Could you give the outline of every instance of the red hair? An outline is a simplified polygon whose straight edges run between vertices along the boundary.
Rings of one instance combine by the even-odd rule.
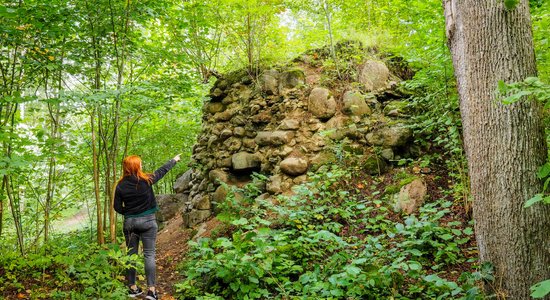
[[[140,157],[136,155],[130,155],[123,160],[123,174],[121,179],[127,176],[133,176],[131,175],[138,177],[138,179],[141,179],[147,181],[150,185],[152,182],[152,178],[151,174],[144,173],[142,170],[142,161]]]

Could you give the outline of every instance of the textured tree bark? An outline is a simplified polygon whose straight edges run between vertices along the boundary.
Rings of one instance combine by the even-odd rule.
[[[538,205],[527,209],[523,209],[524,202],[541,190],[541,184],[536,177],[536,171],[546,160],[546,150],[542,120],[542,109],[536,102],[525,99],[513,105],[502,105],[496,97],[497,81],[515,82],[536,74],[530,15],[527,0],[522,0],[514,9],[508,10],[503,6],[503,1],[491,0],[445,0],[446,31],[457,79],[464,133],[464,142],[469,166],[476,236],[481,261],[494,264],[496,279],[494,287],[500,298],[517,299],[529,299],[529,287],[538,281],[550,278],[550,206]]]

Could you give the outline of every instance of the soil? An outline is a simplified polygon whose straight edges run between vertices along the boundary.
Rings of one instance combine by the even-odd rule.
[[[174,218],[169,220],[159,232],[157,239],[157,278],[159,294],[161,300],[171,300],[176,299],[174,296],[175,292],[174,285],[182,281],[184,274],[180,274],[178,267],[185,258],[188,250],[188,243],[191,239],[196,240],[202,237],[209,237],[215,228],[222,224],[217,218],[212,218],[194,228],[190,228],[186,229],[182,228],[182,218],[179,214]]]

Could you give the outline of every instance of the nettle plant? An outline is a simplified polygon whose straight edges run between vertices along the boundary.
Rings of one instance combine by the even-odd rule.
[[[333,166],[310,176],[311,182],[295,187],[294,195],[277,197],[276,204],[257,197],[258,192],[253,186],[233,191],[240,193],[240,197],[229,196],[219,216],[229,228],[216,238],[204,238],[190,244],[189,258],[182,268],[187,278],[176,286],[179,297],[186,299],[287,299],[300,298],[323,299],[376,299],[392,297],[396,299],[420,298],[441,299],[455,298],[472,299],[482,298],[476,281],[491,279],[487,268],[471,273],[466,272],[451,276],[449,270],[458,265],[472,262],[465,254],[468,250],[466,245],[473,236],[472,228],[459,222],[447,221],[452,203],[441,200],[424,206],[417,216],[402,217],[392,211],[387,200],[360,199],[344,187],[351,173]]]

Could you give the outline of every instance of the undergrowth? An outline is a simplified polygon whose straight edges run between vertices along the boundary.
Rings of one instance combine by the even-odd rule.
[[[3,295],[7,299],[125,299],[127,295],[127,290],[124,284],[124,269],[130,264],[138,265],[143,263],[134,256],[130,257],[116,244],[101,246],[82,238],[82,232],[74,232],[69,235],[65,235],[54,238],[52,241],[35,252],[22,256],[18,252],[8,251],[3,251],[0,257],[0,300]]]
[[[473,232],[471,225],[452,218],[451,202],[440,198],[421,207],[418,214],[406,216],[392,212],[389,196],[376,199],[348,191],[343,186],[351,176],[349,171],[334,166],[310,176],[311,182],[296,187],[292,196],[279,196],[276,200],[270,201],[258,196],[260,192],[253,183],[236,192],[242,196],[236,197],[230,192],[219,217],[228,227],[216,238],[204,238],[190,244],[189,258],[182,268],[187,278],[176,286],[178,296],[185,299],[482,299],[478,280],[492,280],[490,265],[474,268],[475,248],[472,244]]]

